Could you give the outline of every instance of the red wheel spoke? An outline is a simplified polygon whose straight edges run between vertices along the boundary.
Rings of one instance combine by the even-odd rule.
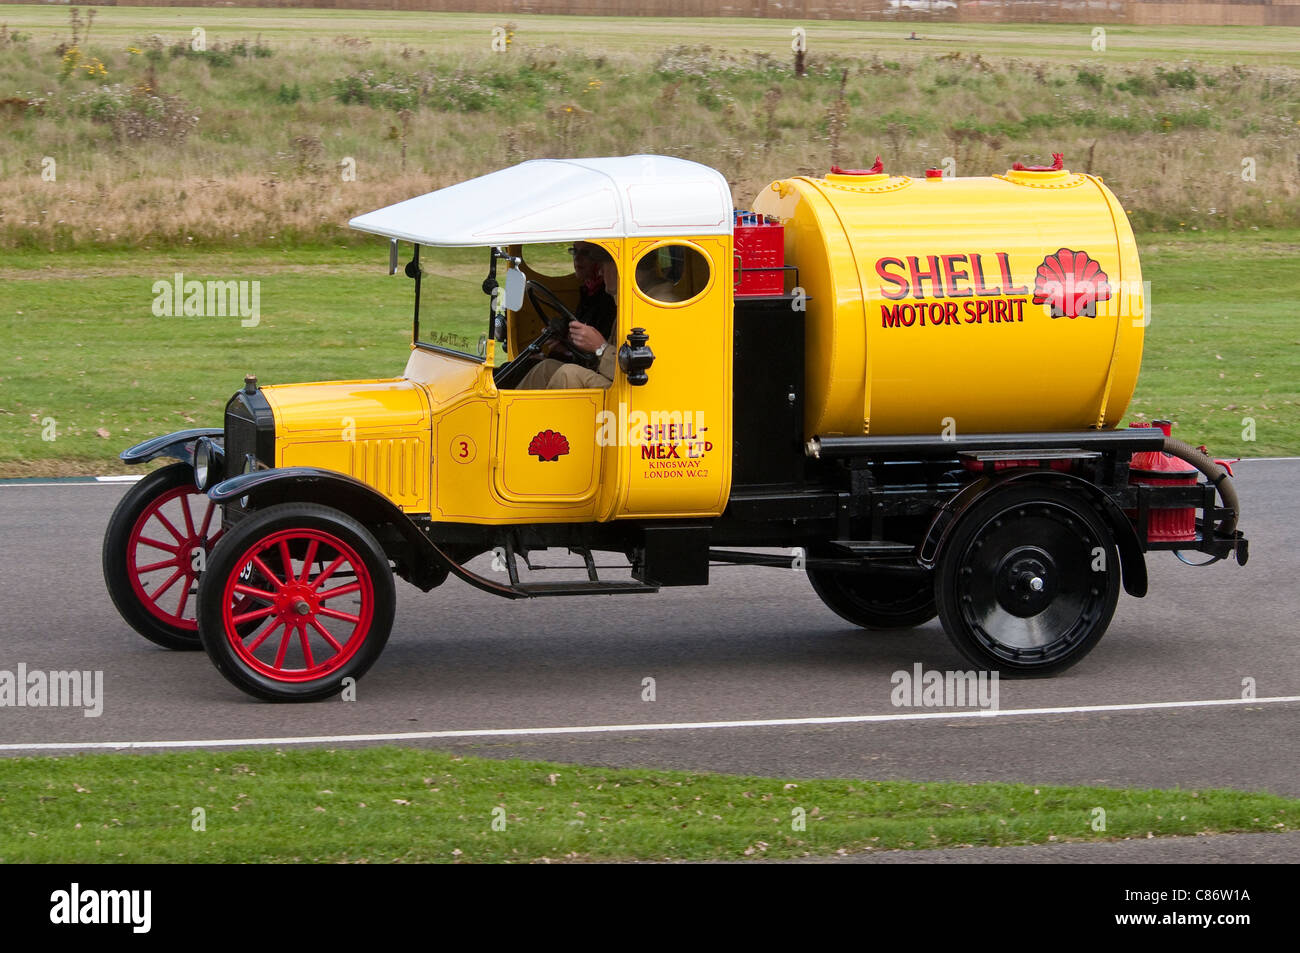
[[[345,613],[322,606],[317,609],[317,614],[331,618],[334,618],[357,624],[360,620],[359,616]]]
[[[193,577],[187,575],[186,584],[182,589],[181,595],[178,607],[175,613],[177,617],[182,617],[189,599],[190,594],[190,583]]]
[[[273,584],[277,591],[283,588],[284,584],[269,568],[258,556],[254,556],[251,560],[255,567],[265,575]]]
[[[345,560],[344,556],[340,555],[325,569],[321,573],[311,584],[312,589],[318,589],[333,573]]]
[[[337,652],[342,650],[342,646],[327,629],[322,626],[315,618],[310,618],[310,623],[331,646]]]
[[[186,494],[180,497],[184,517],[187,531],[189,538],[194,538],[194,524],[189,504],[189,496]]]
[[[138,541],[139,543],[147,545],[170,552],[174,554],[179,554],[180,546],[176,544],[168,544],[143,537],[140,537]]]
[[[198,535],[199,539],[206,539],[210,523],[215,511],[216,505],[215,501],[209,500],[206,512],[203,519]]]
[[[318,598],[321,602],[340,596],[359,591],[362,587],[357,581],[334,589],[319,593]]]
[[[306,583],[309,577],[312,563],[314,562],[319,545],[318,541],[314,539],[310,541],[304,560],[304,566],[302,575],[300,581]]]
[[[281,621],[277,621],[268,628],[250,645],[245,647],[250,655],[260,646],[267,637],[284,623]]]
[[[173,559],[151,564],[147,566],[136,566],[134,571],[138,574],[152,572],[170,566],[179,566],[181,561],[178,557]]]
[[[284,660],[290,638],[291,626],[286,622],[284,632],[281,638],[274,664],[274,668],[278,670],[283,669]]]
[[[293,581],[296,577],[292,565],[292,561],[287,541],[281,539],[278,549],[283,568],[285,582]]]
[[[304,662],[306,670],[314,667],[314,662],[310,647],[309,640],[305,625],[300,625],[298,628],[299,635],[304,655]]]
[[[234,587],[234,591],[239,594],[258,598],[270,601],[274,599],[274,594],[272,593],[256,589],[238,582]]]
[[[224,642],[242,668],[280,684],[312,684],[346,667],[363,649],[375,623],[377,596],[368,560],[358,555],[353,541],[314,527],[281,525],[246,543],[247,548],[236,554],[222,587]]]
[[[163,514],[160,508],[155,510],[154,515],[156,519],[160,521],[176,540],[179,543],[183,542],[184,538],[172,524]]]
[[[170,577],[166,581],[161,587],[152,594],[151,600],[156,604],[161,596],[180,578],[185,575],[184,569],[177,569],[175,573]]]
[[[268,606],[263,608],[242,613],[233,616],[232,620],[236,625],[240,625],[248,621],[259,618],[263,618],[269,615],[275,611],[274,606]]]

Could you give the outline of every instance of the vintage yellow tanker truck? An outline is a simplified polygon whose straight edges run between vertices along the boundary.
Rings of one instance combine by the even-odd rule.
[[[227,679],[253,696],[275,700],[323,699],[376,662],[394,624],[394,574],[427,592],[453,575],[483,592],[510,598],[652,593],[664,587],[706,585],[716,563],[804,569],[816,594],[841,617],[868,630],[918,626],[937,615],[957,648],[978,667],[1008,674],[1051,675],[1082,659],[1108,628],[1121,586],[1134,597],[1147,593],[1145,552],[1163,549],[1247,562],[1236,496],[1226,468],[1153,426],[1120,427],[1139,372],[1146,319],[1138,251],[1124,211],[1102,180],[1055,165],[968,178],[894,176],[876,167],[776,180],[740,213],[718,171],[673,157],[629,157],[531,161],[357,217],[350,225],[390,240],[390,269],[410,277],[415,326],[405,370],[387,379],[261,386],[251,375],[226,405],[224,426],[159,436],[123,452],[124,461],[177,460],[140,480],[115,511],[103,544],[106,584],[125,620],[149,639],[175,649],[203,647]],[[469,256],[482,251],[472,313],[454,303],[432,262],[436,252]],[[530,553],[563,546],[582,559],[572,579],[540,581]],[[571,262],[543,267],[534,251],[570,244]],[[625,578],[601,577],[596,558],[627,557]]]

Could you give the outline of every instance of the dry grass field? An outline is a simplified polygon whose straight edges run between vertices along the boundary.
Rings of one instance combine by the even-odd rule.
[[[79,8],[9,5],[0,13],[0,249],[284,245],[353,241],[344,226],[350,215],[531,157],[662,152],[705,161],[726,173],[740,206],[772,178],[884,158],[888,169],[913,176],[950,158],[958,175],[1000,172],[1015,160],[1041,161],[1062,150],[1069,166],[1104,175],[1140,228],[1174,231],[1275,227],[1300,221],[1300,29],[1111,28],[1099,52],[1087,27],[809,23],[806,77],[795,76],[789,21],[518,17],[516,21],[450,14],[208,8]],[[492,51],[494,26],[505,31],[505,52]]]

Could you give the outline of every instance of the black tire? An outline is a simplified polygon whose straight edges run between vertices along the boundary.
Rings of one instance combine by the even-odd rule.
[[[213,550],[199,588],[199,635],[212,663],[232,684],[256,698],[273,701],[315,701],[339,693],[346,678],[359,679],[379,657],[391,632],[396,602],[393,574],[384,551],[364,524],[339,511],[315,504],[287,503],[260,510],[234,526]],[[338,559],[340,581],[345,571],[355,581],[322,589],[331,575],[325,565]],[[344,603],[323,604],[345,595],[355,595],[356,612],[343,612]],[[289,552],[290,571],[285,573],[283,552]],[[236,586],[249,586],[259,594],[237,591]],[[313,580],[311,566],[321,569]],[[241,619],[244,612],[258,618]],[[321,650],[325,661],[316,661]]]
[[[103,574],[110,597],[124,620],[137,632],[158,645],[174,650],[198,650],[201,646],[196,619],[193,587],[202,571],[194,568],[192,546],[201,539],[208,553],[222,529],[215,506],[194,487],[193,467],[185,463],[176,463],[150,473],[132,487],[116,507],[110,519],[102,547]],[[195,496],[201,498],[203,507],[213,506],[214,517],[208,521],[208,532],[199,534],[204,518],[192,509]],[[140,542],[142,537],[177,546],[173,563],[166,564],[163,548]],[[155,564],[163,565],[159,570],[141,573],[137,569]],[[185,539],[175,538],[165,526],[170,525]],[[170,608],[171,593],[176,594],[177,610]],[[157,595],[149,599],[150,587]],[[167,524],[159,522],[159,512]],[[179,575],[169,583],[171,575]],[[185,587],[184,599],[180,587]]]
[[[1120,568],[1112,531],[1096,510],[1082,495],[1055,488],[1020,486],[998,490],[963,515],[939,557],[936,568],[935,593],[940,620],[955,647],[976,666],[1013,676],[1048,676],[1064,670],[1081,660],[1103,636],[1117,606],[1120,584]]]
[[[933,574],[928,572],[838,572],[808,569],[807,575],[814,591],[828,608],[847,621],[868,630],[893,630],[917,627],[935,617],[937,611],[934,599]]]

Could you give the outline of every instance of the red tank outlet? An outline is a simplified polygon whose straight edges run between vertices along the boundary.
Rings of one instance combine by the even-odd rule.
[[[1180,486],[1195,486],[1198,480],[1199,471],[1185,461],[1162,451],[1146,451],[1133,454],[1130,466],[1130,484],[1157,487]],[[1189,541],[1196,539],[1195,507],[1151,510],[1148,521],[1147,543]],[[1166,436],[1170,436],[1172,423],[1165,420],[1155,420],[1154,425],[1160,428]],[[1130,422],[1130,428],[1151,427],[1150,422]]]

